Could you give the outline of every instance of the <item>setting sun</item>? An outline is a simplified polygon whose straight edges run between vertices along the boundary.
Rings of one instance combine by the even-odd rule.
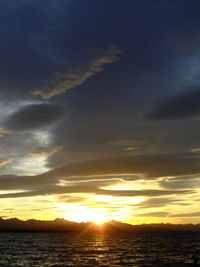
[[[101,224],[109,220],[112,220],[106,214],[106,210],[103,208],[95,208],[81,207],[77,207],[67,212],[66,217],[68,220],[78,222],[93,222],[100,225]]]

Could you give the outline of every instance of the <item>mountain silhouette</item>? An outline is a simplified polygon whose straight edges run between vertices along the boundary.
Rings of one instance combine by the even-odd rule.
[[[101,225],[96,224],[92,222],[85,222],[79,223],[66,220],[62,218],[58,218],[52,221],[46,220],[45,221],[32,219],[24,221],[16,218],[6,219],[0,218],[0,231],[21,231],[28,232],[32,231],[41,232],[94,232],[102,231],[109,232],[135,232],[140,231],[144,232],[153,231],[200,231],[200,224],[151,224],[133,225],[112,220],[104,223]]]

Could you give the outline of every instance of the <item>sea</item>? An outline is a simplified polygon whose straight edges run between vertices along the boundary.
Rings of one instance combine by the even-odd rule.
[[[36,233],[9,232],[0,234],[0,266],[4,267],[16,266],[25,267],[23,266],[40,267],[49,266],[53,267],[70,266],[74,266],[78,267],[89,266],[93,267],[98,266],[107,266],[111,267],[118,266],[133,266],[137,267],[156,266],[154,267],[163,266],[194,266],[194,257],[197,259],[200,255],[200,232],[180,232],[162,233],[158,232],[150,233],[119,233],[115,234],[95,233]]]

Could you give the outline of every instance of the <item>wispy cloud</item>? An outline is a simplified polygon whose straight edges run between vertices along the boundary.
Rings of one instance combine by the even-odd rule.
[[[133,216],[146,217],[166,217],[170,214],[167,212],[149,212],[151,213],[136,214]]]
[[[141,139],[117,139],[119,140],[114,140],[109,142],[109,145],[113,145],[111,146],[115,147],[125,150],[136,150],[138,149],[140,145],[144,144],[145,141]]]
[[[2,138],[8,135],[8,134],[12,134],[15,133],[11,130],[9,130],[3,127],[1,127],[0,130],[0,139],[2,136]]]
[[[170,215],[170,217],[200,217],[200,212],[195,212],[193,213],[189,213],[175,214]]]
[[[0,159],[0,167],[2,167],[12,162],[12,160],[10,159]]]
[[[44,147],[38,148],[33,151],[29,152],[28,155],[35,157],[39,157],[44,156],[49,157],[60,151],[62,148],[62,146],[54,146],[52,147]]]
[[[168,198],[163,197],[161,198],[157,197],[153,197],[153,198],[148,199],[144,201],[139,204],[140,209],[147,208],[151,208],[164,207],[170,205],[176,204],[179,203],[180,199],[175,199],[167,197]]]
[[[75,66],[57,75],[52,80],[48,81],[49,85],[48,85],[42,89],[36,90],[31,91],[31,95],[36,96],[38,96],[44,99],[49,99],[54,96],[62,94],[71,89],[81,85],[98,73],[102,71],[104,69],[104,65],[113,63],[114,62],[118,60],[118,57],[121,52],[120,48],[116,46],[111,46],[106,49],[105,49],[97,56],[90,60],[84,64]]]

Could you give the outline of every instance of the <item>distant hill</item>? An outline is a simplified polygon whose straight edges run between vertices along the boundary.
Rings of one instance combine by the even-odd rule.
[[[200,231],[200,224],[192,225],[194,224],[175,224],[177,225],[171,224],[154,224],[132,225],[112,220],[101,225],[98,225],[92,222],[83,223],[79,223],[70,221],[63,219],[56,219],[52,221],[44,221],[31,219],[26,221],[20,220],[16,218],[4,219],[0,218],[0,231],[20,231],[29,232],[33,231],[40,232],[94,232],[102,231],[107,232],[141,232],[164,231]]]
[[[83,223],[79,223],[70,221],[63,219],[58,218],[52,221],[44,221],[31,219],[26,221],[20,220],[16,218],[6,219],[4,219],[0,218],[0,231],[39,231],[44,232],[42,231],[59,232],[73,232],[96,231],[102,231],[100,230],[109,231],[118,231],[133,231],[135,226],[115,221],[111,221],[107,222],[102,225],[98,225],[92,222]]]

